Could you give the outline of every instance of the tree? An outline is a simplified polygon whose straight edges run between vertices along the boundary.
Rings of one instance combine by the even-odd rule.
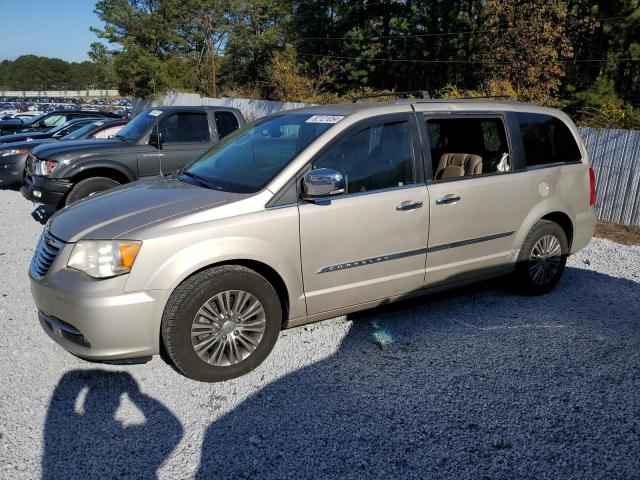
[[[566,3],[555,0],[540,0],[533,2],[522,0],[486,0],[483,6],[481,26],[482,31],[477,58],[481,64],[482,80],[505,80],[526,92],[530,99],[544,102],[557,92],[566,73],[565,62],[573,57],[573,49],[565,30],[568,14]]]

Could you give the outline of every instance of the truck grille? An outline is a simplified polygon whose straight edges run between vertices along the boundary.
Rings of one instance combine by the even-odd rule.
[[[30,265],[29,272],[34,279],[41,279],[45,276],[54,260],[65,243],[52,236],[46,229],[40,238]]]

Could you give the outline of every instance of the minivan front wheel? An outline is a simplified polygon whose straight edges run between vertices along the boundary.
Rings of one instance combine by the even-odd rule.
[[[242,266],[224,265],[199,272],[178,286],[168,301],[162,320],[162,340],[168,359],[179,372],[192,379],[207,382],[223,381],[240,376],[256,368],[269,354],[276,342],[282,323],[282,311],[279,297],[271,284],[255,271]]]
[[[554,222],[546,220],[539,220],[532,228],[526,238],[520,251],[515,274],[517,284],[524,293],[531,295],[539,295],[549,292],[558,282],[563,274],[568,253],[568,244],[567,237],[562,227]]]

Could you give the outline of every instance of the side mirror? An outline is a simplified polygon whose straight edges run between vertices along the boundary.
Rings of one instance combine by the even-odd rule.
[[[338,195],[345,192],[345,183],[344,176],[338,171],[326,168],[310,170],[303,178],[303,192],[302,196],[304,200],[313,200]]]
[[[155,131],[152,131],[149,137],[148,143],[154,146],[159,149],[162,149],[162,145],[164,142],[163,135],[162,133],[157,131],[158,130],[153,130]]]

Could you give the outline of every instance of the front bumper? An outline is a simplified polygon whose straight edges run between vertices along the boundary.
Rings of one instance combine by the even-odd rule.
[[[9,156],[11,157],[0,158],[0,186],[9,185],[22,184],[24,175],[25,156]]]
[[[26,176],[23,185],[20,190],[22,194],[26,199],[39,203],[50,205],[56,207],[60,205],[67,194],[73,187],[73,183],[67,180],[51,178],[40,176]]]
[[[31,292],[38,309],[40,322],[46,333],[67,351],[85,360],[107,362],[146,357],[160,353],[160,324],[162,314],[168,295],[164,290],[124,293],[127,275],[103,280],[93,280],[81,273],[65,267],[49,271],[41,281],[31,277]],[[52,269],[60,261],[66,262],[67,252],[55,260]]]

